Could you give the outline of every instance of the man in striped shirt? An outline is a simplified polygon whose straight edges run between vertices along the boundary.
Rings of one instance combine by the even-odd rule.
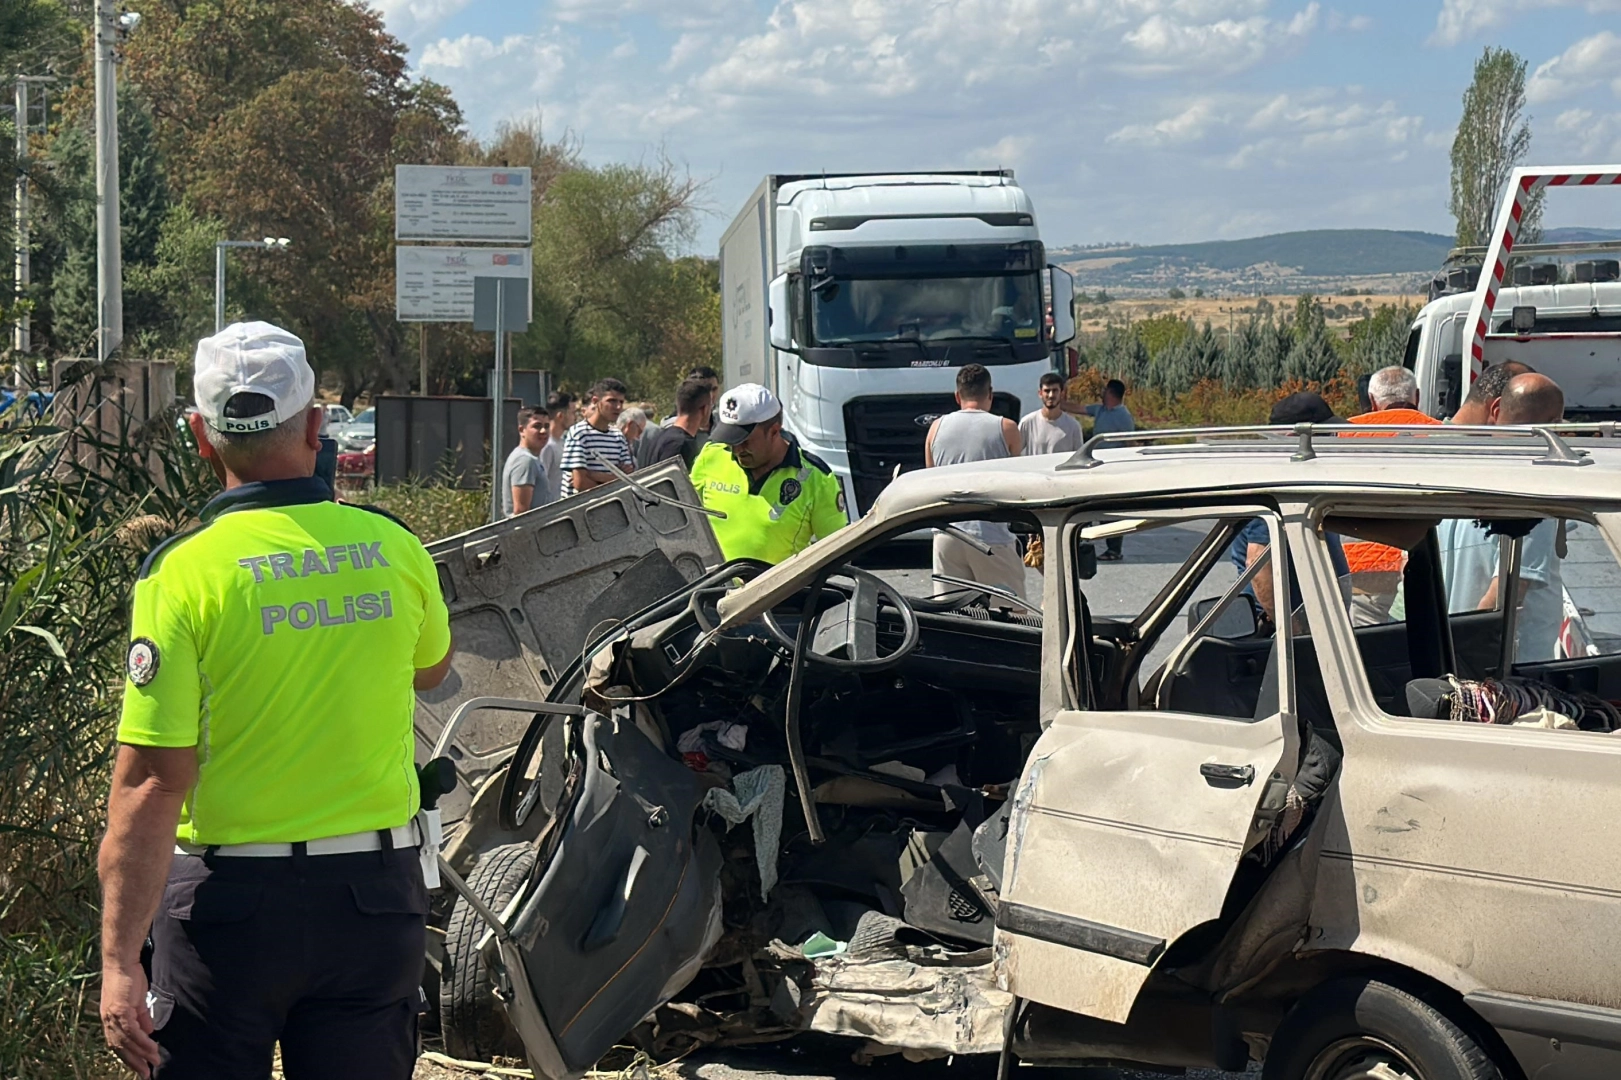
[[[603,463],[609,463],[627,473],[634,469],[634,460],[628,441],[614,426],[626,404],[628,390],[622,382],[613,378],[603,378],[590,388],[583,418],[568,431],[563,446],[561,465],[563,477],[562,496],[566,497],[609,483],[615,478]]]

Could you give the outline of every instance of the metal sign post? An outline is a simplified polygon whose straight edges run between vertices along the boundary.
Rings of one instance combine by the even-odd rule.
[[[504,510],[501,486],[507,449],[502,422],[506,398],[508,334],[527,330],[529,324],[528,303],[530,289],[527,278],[478,276],[474,278],[473,322],[475,331],[492,331],[495,336],[494,382],[488,389],[492,411],[491,436],[491,521],[501,520]]]

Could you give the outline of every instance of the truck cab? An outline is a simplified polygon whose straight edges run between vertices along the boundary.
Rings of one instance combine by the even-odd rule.
[[[1520,249],[1527,261],[1511,268],[1512,279],[1523,283],[1504,287],[1496,298],[1484,344],[1484,366],[1514,358],[1557,380],[1566,395],[1568,420],[1616,420],[1621,416],[1621,261],[1594,257],[1589,245],[1549,244]],[[1439,418],[1455,413],[1468,389],[1462,362],[1467,346],[1472,292],[1443,294],[1422,308],[1411,327],[1403,363],[1418,376],[1423,409]]]
[[[1420,311],[1411,328],[1402,363],[1418,377],[1421,408],[1440,419],[1456,414],[1475,377],[1485,368],[1509,360],[1525,363],[1558,382],[1564,393],[1568,421],[1610,421],[1621,419],[1621,242],[1610,238],[1557,243],[1516,243],[1527,200],[1550,188],[1613,190],[1621,180],[1621,165],[1576,169],[1533,167],[1516,169],[1507,185],[1488,247],[1455,249],[1430,285],[1430,302]]]
[[[1054,352],[1074,336],[1071,281],[1066,272],[1048,267],[1031,200],[1007,172],[768,177],[722,240],[723,341],[727,384],[749,381],[770,385],[784,403],[784,426],[839,476],[852,514],[864,514],[895,473],[923,467],[923,439],[934,418],[953,409],[956,370],[971,362],[991,370],[995,412],[1015,419],[1036,406],[1039,377],[1054,369]]]

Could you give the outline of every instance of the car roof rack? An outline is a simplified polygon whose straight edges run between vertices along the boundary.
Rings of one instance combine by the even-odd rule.
[[[1291,461],[1309,461],[1323,453],[1384,453],[1395,451],[1434,454],[1502,453],[1519,456],[1536,448],[1544,452],[1533,460],[1534,465],[1580,466],[1594,463],[1587,452],[1574,449],[1562,436],[1568,434],[1616,437],[1616,423],[1516,426],[1405,425],[1301,424],[1294,425],[1198,427],[1095,435],[1057,469],[1090,469],[1105,463],[1095,455],[1100,448],[1160,443],[1143,446],[1143,454],[1249,453],[1290,452]]]

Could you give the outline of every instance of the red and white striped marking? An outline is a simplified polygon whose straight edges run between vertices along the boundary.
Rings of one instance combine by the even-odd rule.
[[[1470,351],[1470,383],[1480,374],[1483,366],[1484,341],[1517,236],[1526,202],[1531,195],[1547,187],[1593,187],[1621,185],[1621,165],[1607,165],[1602,167],[1570,168],[1528,167],[1515,170],[1509,186],[1511,197],[1506,197],[1483,265],[1491,270],[1482,274],[1470,311],[1469,325],[1473,327]]]

